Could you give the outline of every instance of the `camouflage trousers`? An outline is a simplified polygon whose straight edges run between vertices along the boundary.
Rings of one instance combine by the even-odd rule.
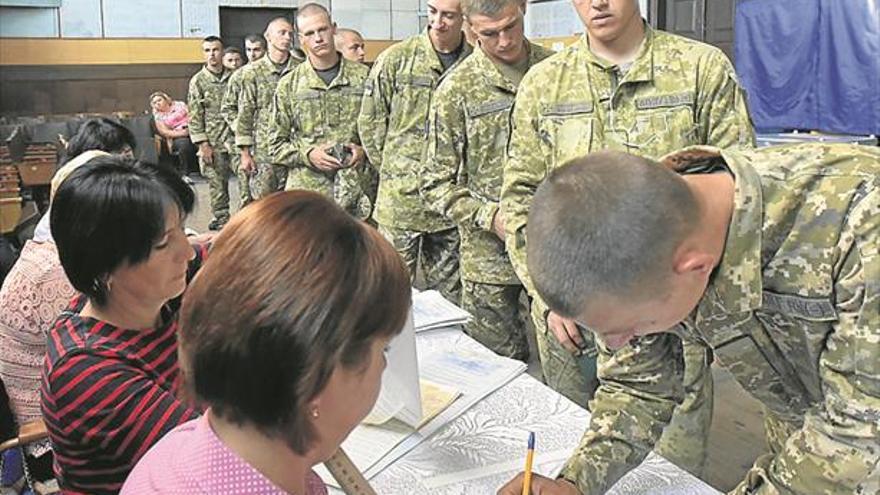
[[[225,151],[220,151],[220,148],[214,148],[213,155],[213,160],[210,165],[205,162],[203,157],[199,156],[199,163],[201,174],[208,179],[211,211],[214,219],[222,223],[228,222],[230,216],[229,197],[229,188],[228,181],[232,174],[230,158],[229,154]]]
[[[460,239],[457,227],[436,232],[425,232],[394,228],[380,224],[377,229],[395,248],[401,256],[410,272],[411,279],[415,280],[418,265],[420,265],[425,281],[424,287],[417,287],[424,290],[433,289],[438,290],[443,296],[455,304],[460,304],[461,283],[459,269],[459,255]]]
[[[675,410],[672,419],[654,450],[678,466],[699,477],[704,469],[707,452],[707,445],[714,404],[714,389],[707,348],[702,345],[687,343],[683,345],[685,367],[683,384],[685,392],[684,400]],[[587,407],[599,384],[596,369],[596,352],[593,334],[585,330],[581,334],[587,343],[587,349],[578,356],[573,355],[562,346],[548,328],[544,314],[537,315],[533,310],[532,316],[536,329],[536,337],[545,383],[555,390],[583,407]]]
[[[267,163],[257,163],[257,170],[250,178],[250,189],[251,195],[254,200],[262,198],[275,192],[283,190],[287,181],[288,171],[286,167],[279,165],[274,165]]]
[[[461,306],[474,317],[465,327],[465,332],[479,342],[498,354],[527,362],[529,354],[529,347],[525,331],[525,315],[520,314],[520,296],[524,290],[523,285],[501,285],[469,281],[462,279]]]
[[[231,168],[237,177],[238,181],[240,204],[239,208],[243,208],[253,200],[250,191],[250,176],[246,173],[240,170],[241,162],[241,155],[234,150],[230,153],[231,159]]]

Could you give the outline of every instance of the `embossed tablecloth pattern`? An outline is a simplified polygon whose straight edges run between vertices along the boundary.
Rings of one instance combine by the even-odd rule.
[[[528,375],[523,374],[469,410],[377,475],[370,482],[378,494],[422,495],[470,495],[495,494],[498,487],[523,468],[527,433],[534,430],[537,440],[535,471],[553,476],[561,467],[570,452],[576,447],[589,420],[589,413]],[[614,494],[665,494],[688,495],[719,494],[713,488],[659,456],[652,454],[639,467],[622,478],[609,493]],[[447,352],[451,349],[490,353],[487,349],[459,331],[450,329],[423,333],[416,337],[420,357],[433,352]],[[338,495],[342,491],[330,490]]]

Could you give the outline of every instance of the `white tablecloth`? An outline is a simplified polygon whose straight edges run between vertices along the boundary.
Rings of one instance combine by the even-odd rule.
[[[577,445],[589,420],[589,412],[524,373],[460,416],[369,481],[379,495],[471,495],[494,494],[500,486],[523,468],[528,432],[534,431],[536,435],[535,471],[553,477]],[[688,495],[719,494],[712,487],[655,454],[651,454],[642,464],[619,481],[609,493],[618,494],[675,494]],[[453,349],[490,353],[486,348],[456,329],[446,329],[417,334],[418,355]],[[343,493],[332,489],[335,494]]]

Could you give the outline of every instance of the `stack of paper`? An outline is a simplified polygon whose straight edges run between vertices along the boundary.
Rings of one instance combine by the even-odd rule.
[[[413,315],[415,331],[420,332],[462,324],[470,320],[471,315],[467,312],[446,299],[437,290],[429,290],[413,294]]]

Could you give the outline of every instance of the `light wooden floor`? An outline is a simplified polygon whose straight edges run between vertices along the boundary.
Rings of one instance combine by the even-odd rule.
[[[713,367],[713,374],[715,378],[715,401],[713,422],[710,434],[707,466],[703,478],[709,484],[723,492],[731,489],[739,483],[755,458],[765,451],[762,414],[758,403],[742,390],[729,373],[717,367]],[[206,231],[211,218],[207,182],[201,181],[196,184],[197,202],[195,210],[188,220],[186,225],[200,232]],[[529,364],[529,373],[540,379],[540,367],[537,361],[537,351],[532,341],[533,360]],[[237,185],[234,180],[230,185],[230,197],[233,211],[237,211],[238,196]]]

